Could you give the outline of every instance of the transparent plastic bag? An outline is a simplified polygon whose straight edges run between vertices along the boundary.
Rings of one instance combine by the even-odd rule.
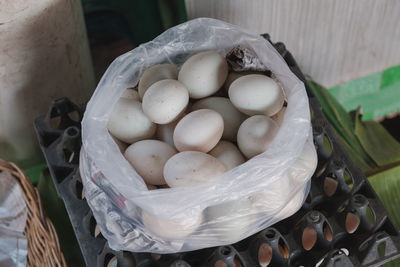
[[[108,241],[111,248],[138,252],[173,253],[233,243],[253,234],[294,213],[300,208],[309,189],[310,179],[317,163],[315,148],[313,144],[307,95],[303,84],[290,70],[277,51],[262,37],[250,33],[236,26],[215,19],[199,18],[177,26],[168,30],[153,40],[117,58],[110,66],[101,80],[87,107],[82,124],[82,147],[80,159],[80,170],[84,186],[85,196],[103,235]],[[282,124],[277,135],[266,152],[227,172],[219,178],[209,183],[194,186],[153,190],[149,191],[144,182],[124,157],[106,129],[106,124],[115,104],[126,88],[135,86],[144,71],[152,65],[162,63],[170,63],[180,66],[192,54],[206,50],[216,50],[224,55],[237,44],[253,51],[258,58],[274,75],[284,89],[288,104]]]

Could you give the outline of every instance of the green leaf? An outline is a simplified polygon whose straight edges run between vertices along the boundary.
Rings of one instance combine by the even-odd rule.
[[[328,121],[332,124],[337,133],[354,151],[362,160],[364,162],[372,168],[376,167],[375,163],[364,150],[354,132],[354,121],[351,116],[350,116],[330,93],[323,87],[316,83],[312,81],[308,81],[308,82],[314,93],[320,102],[324,113],[327,117]]]
[[[373,169],[368,163],[364,161],[365,160],[351,148],[348,143],[344,140],[342,136],[340,136],[336,131],[336,134],[343,147],[349,155],[352,160],[357,167],[361,169],[364,173],[372,171]]]
[[[356,116],[355,121],[355,133],[364,149],[375,162],[377,163],[379,167],[390,166],[400,163],[400,145],[386,130],[382,125],[376,122],[372,121],[361,121],[360,116]]]
[[[369,181],[372,186],[385,207],[390,216],[399,229],[400,227],[400,166],[389,169],[385,171],[381,172],[369,177]],[[400,259],[387,263],[382,266],[391,267],[400,266]]]
[[[398,166],[379,173],[369,177],[368,179],[377,194],[392,218],[398,227],[400,227],[400,166]]]
[[[328,120],[333,126],[340,135],[353,147],[352,140],[348,138],[342,126],[337,119],[335,112],[332,106],[328,100],[328,98],[326,94],[325,93],[326,90],[321,86],[314,82],[310,81],[309,82],[310,86],[318,99],[322,107],[322,109]]]

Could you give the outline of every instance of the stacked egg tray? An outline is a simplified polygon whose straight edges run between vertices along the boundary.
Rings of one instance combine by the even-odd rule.
[[[138,266],[142,267],[177,266],[213,266],[217,267],[266,266],[379,266],[400,256],[400,234],[363,173],[355,167],[342,147],[322,112],[320,104],[307,85],[305,78],[292,56],[282,43],[275,43],[275,47],[285,60],[292,71],[305,83],[310,104],[315,145],[318,153],[318,167],[312,178],[310,193],[301,209],[292,216],[237,243],[230,245],[210,248],[189,252],[163,255],[147,253],[134,253],[126,251],[115,251],[109,248],[106,240],[98,230],[94,217],[84,197],[79,170],[79,153],[81,144],[80,125],[83,109],[65,98],[54,101],[47,114],[35,119],[35,130],[58,194],[63,199],[87,266]],[[268,41],[270,36],[263,35]]]

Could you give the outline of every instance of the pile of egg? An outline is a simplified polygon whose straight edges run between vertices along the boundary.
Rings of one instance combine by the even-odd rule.
[[[283,117],[285,97],[282,88],[271,78],[261,73],[237,72],[230,72],[225,58],[215,51],[206,51],[191,56],[180,69],[170,64],[160,64],[151,67],[144,72],[139,82],[137,90],[128,88],[117,103],[109,119],[107,127],[127,159],[136,171],[144,180],[150,189],[185,186],[207,182],[217,178],[225,172],[266,151],[277,132]],[[229,98],[220,96],[226,94]]]
[[[146,183],[149,190],[188,186],[209,182],[257,155],[265,152],[277,133],[282,122],[285,110],[285,97],[283,89],[275,80],[260,72],[230,72],[225,58],[215,51],[205,51],[192,56],[179,68],[170,64],[160,64],[151,67],[144,72],[136,89],[127,89],[115,106],[106,126],[127,160]],[[313,145],[308,143],[294,165],[288,172],[289,178],[278,180],[271,184],[268,190],[257,195],[209,207],[201,214],[183,220],[169,219],[161,219],[146,212],[142,212],[142,220],[147,229],[165,239],[183,238],[196,230],[204,219],[209,222],[206,229],[209,235],[228,243],[236,242],[245,236],[250,225],[256,221],[259,215],[268,217],[271,212],[275,212],[275,218],[282,219],[289,216],[299,209],[304,197],[305,186],[292,197],[289,188],[297,183],[305,184],[303,179],[309,179],[316,166],[317,157]]]

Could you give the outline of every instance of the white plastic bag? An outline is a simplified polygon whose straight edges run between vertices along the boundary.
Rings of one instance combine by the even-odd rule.
[[[290,70],[277,51],[263,38],[245,31],[236,26],[213,19],[200,18],[185,23],[168,30],[153,40],[117,58],[110,66],[100,82],[86,109],[82,125],[82,147],[80,159],[80,167],[86,198],[103,235],[108,241],[111,248],[118,250],[128,250],[138,252],[173,253],[233,243],[257,232],[292,214],[300,208],[309,189],[309,181],[316,165],[316,155],[312,140],[308,100],[304,86]],[[148,191],[144,182],[124,157],[106,129],[106,124],[115,104],[126,88],[135,86],[144,71],[152,65],[167,62],[180,66],[191,55],[197,52],[207,50],[217,50],[224,55],[232,48],[238,45],[251,49],[266,67],[271,70],[284,89],[288,104],[280,130],[266,152],[231,170],[218,179],[207,184],[185,187]]]

